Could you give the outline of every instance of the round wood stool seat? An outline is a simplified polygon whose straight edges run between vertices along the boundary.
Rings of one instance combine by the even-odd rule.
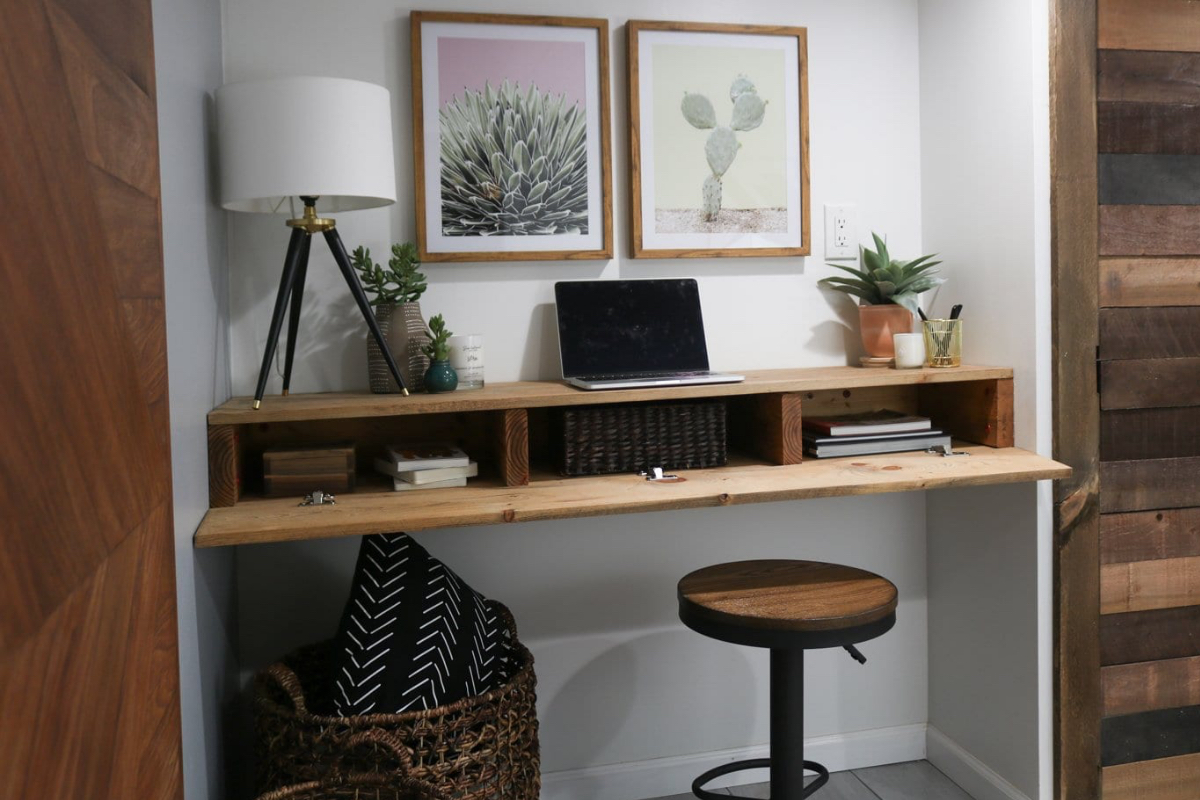
[[[898,591],[892,582],[876,574],[852,567],[818,562],[791,560],[755,560],[720,564],[697,570],[684,577],[678,584],[679,616],[684,623],[697,632],[723,641],[770,648],[791,647],[810,649],[851,645],[879,636],[894,625]]]
[[[804,650],[842,646],[860,663],[867,661],[853,644],[880,636],[896,624],[897,589],[892,582],[876,574],[849,566],[797,560],[753,560],[714,565],[688,574],[678,584],[679,616],[686,626],[704,635],[731,643],[771,648],[771,758],[731,762],[708,770],[692,781],[693,794],[702,800],[718,800],[729,795],[707,790],[706,785],[718,778],[749,769],[770,769],[771,800],[802,800],[822,788],[830,778],[824,765],[803,759],[803,692]],[[805,786],[805,770],[815,772],[817,777]]]

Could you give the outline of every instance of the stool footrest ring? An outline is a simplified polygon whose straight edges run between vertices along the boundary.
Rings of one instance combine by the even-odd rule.
[[[706,784],[719,777],[737,772],[754,769],[769,769],[772,761],[768,758],[737,761],[716,767],[701,774],[692,783],[692,793],[701,800],[725,800],[731,795],[718,793],[702,788]],[[805,787],[800,797],[805,799],[829,782],[829,773],[825,766],[814,761],[804,760],[803,764],[804,768],[817,773],[817,778]],[[735,794],[731,797],[750,800]]]

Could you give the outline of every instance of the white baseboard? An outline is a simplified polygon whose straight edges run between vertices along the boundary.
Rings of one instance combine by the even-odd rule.
[[[687,793],[694,778],[706,770],[737,760],[769,757],[769,745],[751,747],[555,772],[543,776],[542,800],[634,800]],[[926,754],[926,724],[903,726],[812,738],[805,741],[805,757],[823,764],[832,772],[923,759]],[[714,782],[709,786],[718,787],[767,781],[766,770],[741,773]]]
[[[928,761],[962,788],[975,800],[1030,800],[1027,796],[1016,787],[934,727],[929,726],[926,733],[927,741],[926,748]]]

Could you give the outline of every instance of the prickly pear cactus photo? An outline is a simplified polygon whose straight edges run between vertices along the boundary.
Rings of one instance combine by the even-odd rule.
[[[633,257],[679,257],[807,255],[811,254],[808,169],[807,31],[801,28],[651,22],[632,20],[627,23],[631,81],[630,124],[636,159],[631,176],[634,212]]]
[[[486,82],[482,90],[465,89],[440,108],[442,231],[445,236],[527,236],[589,233],[586,108],[559,95],[541,91],[534,82],[524,86],[504,79],[497,88]]]
[[[731,84],[729,98],[733,106],[729,126],[718,125],[716,112],[712,102],[702,94],[685,92],[681,105],[684,118],[696,129],[711,130],[704,145],[706,157],[712,174],[703,179],[701,208],[705,222],[716,221],[721,210],[722,177],[732,165],[742,145],[736,133],[750,131],[761,126],[766,110],[766,101],[760,98],[753,82],[747,76],[739,75]]]
[[[788,230],[784,206],[762,201],[770,192],[757,191],[763,170],[760,164],[748,171],[739,171],[739,156],[746,149],[764,156],[779,140],[771,136],[765,138],[760,130],[771,111],[769,100],[761,95],[754,79],[747,74],[735,73],[728,85],[727,95],[684,88],[678,105],[679,113],[688,126],[683,140],[675,143],[682,153],[690,152],[684,148],[696,148],[703,154],[708,173],[694,174],[694,202],[682,207],[658,204],[655,212],[656,230],[661,233],[682,233],[777,232]],[[665,154],[677,164],[681,158],[687,158],[689,166],[699,160],[685,155]],[[737,192],[730,193],[726,180],[740,181]]]

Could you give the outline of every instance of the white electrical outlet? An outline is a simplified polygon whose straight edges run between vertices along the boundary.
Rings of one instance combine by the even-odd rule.
[[[825,204],[825,259],[830,260],[853,260],[858,258],[858,243],[857,236],[858,226],[857,207],[852,204],[843,204],[839,205]]]

